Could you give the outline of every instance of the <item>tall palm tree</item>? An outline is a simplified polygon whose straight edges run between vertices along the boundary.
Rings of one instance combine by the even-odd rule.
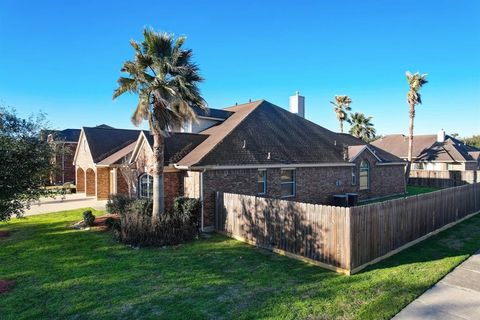
[[[408,161],[406,173],[406,179],[408,180],[409,175],[412,162],[413,144],[414,118],[415,118],[415,107],[422,103],[421,96],[419,92],[425,83],[429,83],[426,79],[427,74],[420,75],[419,73],[412,74],[407,70],[406,75],[407,81],[409,85],[409,90],[407,94],[407,101],[409,105],[409,136]]]
[[[350,117],[348,121],[351,126],[349,133],[354,136],[363,140],[366,142],[370,142],[376,136],[376,131],[372,122],[371,121],[372,117],[367,117],[362,113],[356,112],[351,114],[350,113]]]
[[[125,93],[130,93],[138,96],[138,103],[131,120],[137,127],[144,120],[148,121],[151,133],[154,139],[153,153],[154,159],[153,172],[153,210],[152,215],[154,219],[165,212],[163,175],[164,161],[164,137],[168,135],[171,129],[190,119],[195,119],[196,115],[193,108],[198,107],[207,111],[206,104],[200,93],[198,84],[204,80],[199,74],[199,68],[192,60],[192,51],[181,48],[187,38],[183,37],[174,38],[174,35],[161,32],[156,32],[152,29],[143,29],[144,40],[140,43],[133,40],[130,42],[135,52],[133,60],[127,60],[120,70],[128,75],[118,78],[118,88],[114,91],[113,100]]]
[[[340,132],[343,133],[343,123],[348,120],[348,116],[347,111],[351,111],[351,109],[350,105],[352,102],[351,98],[345,95],[339,95],[335,96],[335,101],[330,101],[331,104],[334,105],[334,110],[336,114],[338,121],[339,119]]]

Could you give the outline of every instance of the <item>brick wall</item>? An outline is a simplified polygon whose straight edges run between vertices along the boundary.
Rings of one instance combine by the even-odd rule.
[[[110,169],[108,168],[97,168],[97,200],[104,200],[108,199],[110,190]]]
[[[116,173],[117,181],[117,193],[120,194],[128,195],[129,193],[128,185],[127,182],[120,171],[120,169],[117,169],[117,175]]]
[[[318,204],[331,204],[333,200],[333,195],[354,192],[358,193],[360,199],[380,197],[405,192],[404,166],[378,166],[374,156],[366,152],[355,161],[356,167],[305,167],[296,169],[296,192],[295,196],[283,199]],[[231,169],[227,170],[211,170],[203,173],[204,221],[204,227],[214,226],[214,209],[215,191],[219,191],[251,195],[257,195],[257,169]],[[280,168],[268,168],[267,173],[267,192],[266,197],[281,198]],[[359,191],[358,182],[358,166],[362,159],[368,160],[370,164],[370,189]],[[353,186],[351,184],[352,168],[357,172],[357,184]]]
[[[86,196],[95,196],[96,180],[96,175],[94,170],[90,168],[86,170],[86,180],[85,182]]]
[[[85,192],[85,173],[83,169],[82,168],[78,168],[77,170],[76,185],[76,191],[79,192]]]
[[[164,180],[165,202],[165,207],[167,211],[173,209],[173,203],[175,198],[179,196],[183,195],[183,172],[165,172],[164,175]]]
[[[372,153],[368,151],[365,151],[354,161],[357,167],[357,183],[359,179],[359,167],[362,160],[368,161],[370,168],[370,185],[368,190],[358,190],[359,196],[361,200],[386,196],[393,194],[405,193],[405,167],[403,164],[399,165],[377,165],[378,161]]]

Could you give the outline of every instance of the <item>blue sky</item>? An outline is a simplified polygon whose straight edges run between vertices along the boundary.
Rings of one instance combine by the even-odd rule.
[[[0,103],[15,107],[22,116],[42,109],[55,128],[90,126],[105,123],[118,127],[131,128],[130,118],[135,106],[135,97],[123,97],[114,102],[111,98],[123,61],[134,56],[128,40],[141,39],[144,26],[188,36],[186,46],[194,50],[195,58],[206,80],[200,87],[210,107],[221,108],[255,99],[265,99],[288,109],[288,97],[298,90],[306,97],[306,118],[332,130],[337,130],[338,124],[329,102],[337,94],[348,94],[353,100],[352,109],[374,117],[373,121],[379,134],[407,132],[408,123],[407,88],[404,74],[406,70],[428,73],[429,82],[422,91],[424,104],[418,107],[414,131],[419,134],[436,133],[441,127],[451,133],[456,132],[463,136],[480,134],[480,1],[451,0],[447,1],[222,1],[143,1],[137,5],[129,1],[38,1],[4,0],[0,2]]]

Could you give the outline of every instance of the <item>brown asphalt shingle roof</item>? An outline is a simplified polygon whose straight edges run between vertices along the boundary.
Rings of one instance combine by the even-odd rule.
[[[180,167],[229,165],[246,165],[328,163],[348,162],[348,146],[365,145],[363,141],[347,134],[341,134],[330,131],[316,124],[289,112],[264,100],[261,100],[224,109],[235,112],[222,123],[201,132],[210,136],[176,164]],[[400,162],[399,158],[375,147],[370,148],[383,162]]]
[[[470,146],[465,145],[464,143],[448,135],[445,136],[445,140],[443,143],[437,142],[437,135],[416,135],[413,140],[413,156],[416,161],[429,161],[452,162],[462,162],[476,160],[473,153],[480,150]],[[386,136],[371,143],[375,146],[393,154],[401,158],[408,158],[408,137],[400,134]]]
[[[140,130],[117,129],[106,126],[104,127],[83,127],[84,133],[87,140],[94,163],[98,163],[109,156],[135,142],[139,136]]]
[[[190,133],[183,133],[178,132],[174,133],[170,133],[167,137],[164,138],[164,164],[167,165],[172,164],[177,162],[190,152],[201,143],[209,137],[207,135]],[[148,131],[144,131],[145,136],[151,148],[153,148],[153,137]]]

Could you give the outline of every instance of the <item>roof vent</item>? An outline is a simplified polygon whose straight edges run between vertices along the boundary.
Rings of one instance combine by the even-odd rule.
[[[267,157],[268,161],[269,160],[271,159],[271,154],[272,153],[268,152]]]
[[[246,147],[246,140],[243,140],[243,143],[242,148],[245,149]]]
[[[334,144],[336,147],[337,143],[337,142],[338,141],[334,140]]]

